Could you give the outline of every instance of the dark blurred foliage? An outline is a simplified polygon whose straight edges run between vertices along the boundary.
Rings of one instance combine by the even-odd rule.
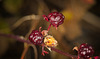
[[[42,26],[42,30],[47,28],[49,24],[49,23],[44,20],[43,19],[42,15],[44,14],[46,15],[50,13],[51,12],[56,11],[60,12],[64,14],[66,18],[65,19],[64,24],[58,27],[58,30],[57,30],[52,26],[49,33],[55,37],[58,42],[59,43],[57,48],[66,52],[68,52],[72,54],[76,54],[77,56],[77,52],[72,50],[74,46],[78,46],[83,43],[87,43],[93,46],[95,51],[95,54],[93,55],[100,55],[100,20],[100,0],[0,0],[0,33],[12,34],[17,35],[23,36],[27,39],[29,31],[32,31],[29,29],[37,29],[37,31],[39,27]],[[0,59],[20,59],[22,53],[24,48],[24,44],[13,39],[8,38],[4,37],[0,37]],[[49,52],[51,53],[45,56],[42,56],[41,53],[41,47],[37,46],[36,46],[38,53],[38,59],[70,59],[60,54],[53,52]],[[25,59],[34,59],[35,56],[34,51],[34,50],[31,46],[28,50],[27,54],[25,55]],[[17,21],[18,21],[19,25],[16,25]],[[33,16],[38,16],[35,18],[31,16]],[[15,25],[17,26],[15,28],[13,25]],[[22,22],[20,25],[19,21],[20,22]],[[30,17],[27,17],[28,16]],[[23,18],[24,17],[26,18]]]

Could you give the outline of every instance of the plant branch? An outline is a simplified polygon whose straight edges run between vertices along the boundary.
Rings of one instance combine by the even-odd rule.
[[[62,51],[55,48],[51,47],[51,51],[52,50],[58,53],[71,58],[74,59],[72,58],[77,58],[77,56],[69,54],[70,53],[66,53]]]
[[[26,42],[28,44],[32,44],[29,40],[25,40],[20,37],[20,36],[9,34],[4,34],[0,33],[0,36],[12,38],[17,40],[17,41],[25,43]]]
[[[21,57],[21,59],[24,59],[26,53],[27,53],[29,46],[25,47]]]
[[[48,32],[51,26],[51,24],[50,24],[47,30]]]
[[[28,40],[23,39],[19,36],[17,36],[10,34],[1,34],[0,32],[0,36],[8,37],[10,38],[17,39],[15,40],[25,43],[34,45]],[[77,56],[69,54],[70,53],[66,53],[55,48],[51,47],[52,50],[58,53],[68,57],[71,57],[72,59],[77,58]]]

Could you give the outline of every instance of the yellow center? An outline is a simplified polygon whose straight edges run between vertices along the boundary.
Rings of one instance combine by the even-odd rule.
[[[49,35],[45,37],[44,41],[45,45],[50,46],[48,47],[53,47],[57,46],[57,41],[53,38],[55,37]]]

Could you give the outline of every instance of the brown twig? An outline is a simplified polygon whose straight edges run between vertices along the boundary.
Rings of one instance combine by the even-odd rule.
[[[33,47],[35,56],[35,59],[38,59],[37,47],[36,49],[35,45],[32,44],[31,46]]]
[[[25,59],[24,58],[28,50],[29,46],[29,45],[26,47],[25,47],[21,57],[21,59]]]

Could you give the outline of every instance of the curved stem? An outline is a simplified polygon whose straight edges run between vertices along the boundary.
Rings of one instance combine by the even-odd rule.
[[[35,56],[35,59],[38,59],[38,54],[36,46],[32,44],[31,46],[33,47]]]
[[[29,46],[25,47],[21,57],[21,59],[24,59],[26,53],[27,53]]]

